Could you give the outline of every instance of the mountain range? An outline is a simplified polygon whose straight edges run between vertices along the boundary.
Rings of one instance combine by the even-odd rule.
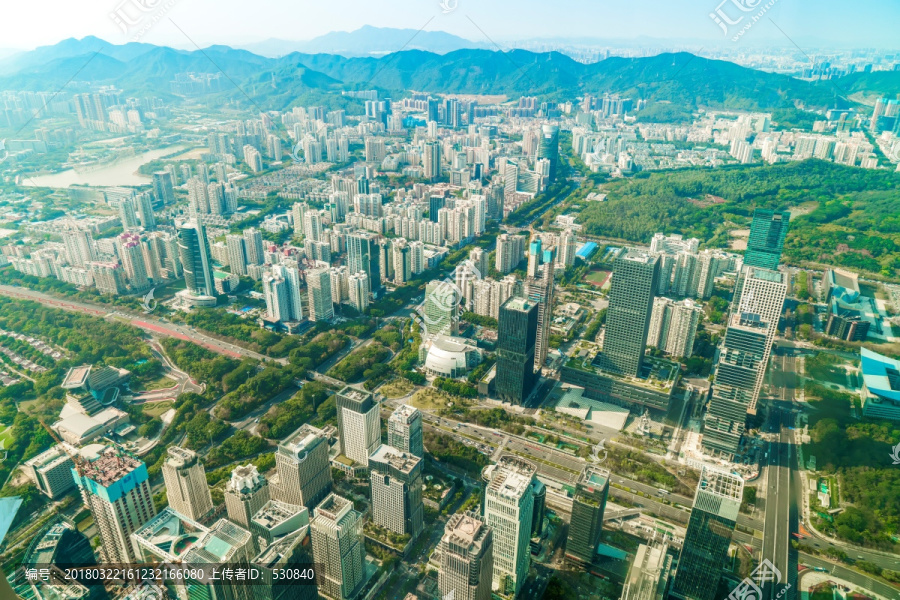
[[[320,101],[330,107],[351,102],[340,96],[339,91],[378,88],[384,95],[396,98],[413,91],[447,94],[507,95],[510,99],[529,94],[548,100],[573,100],[580,95],[612,93],[691,108],[704,107],[743,109],[805,108],[818,109],[851,104],[846,95],[864,92],[894,95],[900,88],[900,72],[860,73],[830,82],[809,82],[784,75],[754,70],[725,61],[708,59],[686,53],[666,53],[644,58],[613,57],[587,65],[556,52],[536,53],[520,49],[507,52],[475,48],[451,49],[443,54],[410,48],[380,56],[348,56],[319,52],[294,52],[275,58],[222,45],[190,51],[143,43],[113,44],[91,36],[80,40],[72,39],[0,59],[0,90],[55,91],[65,86],[85,88],[85,83],[116,85],[128,94],[170,97],[170,83],[178,72],[225,73],[227,91],[218,94],[225,101],[246,102],[247,95],[263,110],[281,110],[297,104]],[[342,45],[342,33],[317,38],[321,47]],[[453,36],[445,35],[448,49],[454,44]]]

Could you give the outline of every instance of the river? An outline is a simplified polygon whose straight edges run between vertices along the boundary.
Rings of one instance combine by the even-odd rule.
[[[59,173],[25,178],[21,185],[35,187],[66,188],[72,185],[107,186],[134,186],[145,185],[151,182],[151,177],[142,175],[137,172],[142,165],[162,157],[182,152],[187,146],[178,145],[149,151],[93,171],[80,173],[70,169]]]

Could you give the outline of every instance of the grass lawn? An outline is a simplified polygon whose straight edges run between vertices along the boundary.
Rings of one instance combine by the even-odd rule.
[[[603,285],[607,279],[609,275],[609,271],[599,270],[592,270],[585,276],[584,281],[599,287]]]
[[[82,520],[78,522],[76,526],[79,532],[83,532],[90,527],[93,523],[93,517],[89,515]]]
[[[0,449],[8,449],[11,444],[14,440],[12,436],[12,432],[11,427],[0,425],[1,430],[0,433]]]
[[[397,378],[384,384],[379,390],[383,394],[388,398],[391,399],[401,398],[411,392],[415,386],[408,380],[401,378]]]
[[[437,410],[442,408],[446,408],[450,400],[433,389],[425,388],[416,393],[412,398],[410,403],[417,408],[424,410]]]
[[[170,388],[176,385],[176,381],[166,376],[159,376],[161,377],[145,382],[141,382],[138,387],[139,387],[141,391],[152,391]]]
[[[152,418],[160,416],[168,410],[173,407],[173,402],[169,401],[165,402],[159,402],[144,404],[142,413]]]

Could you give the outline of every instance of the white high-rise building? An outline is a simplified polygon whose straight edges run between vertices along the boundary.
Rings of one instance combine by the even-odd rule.
[[[409,534],[413,540],[422,532],[424,521],[424,510],[422,498],[422,475],[424,462],[421,458],[387,445],[381,445],[369,458],[370,479],[373,521],[378,525],[400,535]]]
[[[331,283],[331,276],[330,269],[326,267],[312,269],[307,272],[307,284],[309,296],[309,304],[310,320],[315,322],[330,320],[334,318],[334,310]]]
[[[292,209],[292,218],[294,230],[294,235],[297,236],[305,235],[305,215],[310,210],[308,204],[305,202],[298,202],[293,204]]]
[[[103,562],[123,564],[140,562],[140,551],[131,535],[156,514],[154,506],[145,463],[112,447],[108,447],[98,453],[93,460],[83,462],[75,476],[85,504],[89,509],[100,534],[101,544],[99,552]]]
[[[255,228],[249,228],[243,231],[243,235],[245,243],[245,251],[248,265],[262,265],[265,261],[265,255],[261,233]]]
[[[439,547],[441,564],[438,574],[438,585],[441,597],[456,600],[491,600],[492,596],[491,590],[492,586],[494,549],[492,529],[475,513],[458,513],[451,516],[446,525]]]
[[[566,229],[560,234],[557,255],[557,263],[563,268],[574,265],[576,252],[576,237],[572,229]]]
[[[417,408],[404,404],[395,409],[388,421],[388,445],[409,453],[420,458],[424,458],[423,433],[422,415]]]
[[[368,465],[369,458],[381,444],[381,421],[378,402],[374,398],[372,394],[347,386],[335,395],[341,453],[348,458],[364,466]]]
[[[333,304],[339,304],[346,303],[349,299],[349,272],[345,264],[338,267],[332,267],[329,272],[330,274],[332,300]]]
[[[80,230],[64,231],[62,235],[67,257],[71,265],[81,267],[85,267],[87,263],[97,260],[97,254],[95,249],[93,240],[89,232]]]
[[[356,597],[365,580],[365,550],[363,536],[363,516],[355,511],[351,501],[331,493],[317,507],[310,527],[314,562],[325,572],[317,573],[318,593],[331,600],[350,600]]]
[[[248,275],[247,262],[244,237],[236,234],[229,234],[225,236],[228,253],[229,266],[232,274],[239,276],[244,276]]]
[[[302,303],[299,285],[299,274],[295,265],[285,264],[274,265],[263,277],[263,285],[266,301],[268,319],[280,322],[296,322],[303,320]]]
[[[203,465],[195,452],[178,446],[170,446],[167,450],[167,456],[161,468],[166,488],[166,493],[169,506],[177,512],[193,520],[200,520],[213,510],[213,504]]]
[[[501,456],[498,463],[485,468],[482,476],[486,481],[484,515],[485,523],[492,529],[494,537],[493,589],[504,595],[517,595],[526,578],[530,563],[530,543],[532,528],[534,500],[532,481],[537,469],[532,463],[510,455]]]
[[[365,271],[361,271],[348,276],[348,290],[349,302],[355,309],[361,313],[365,312],[369,304],[370,293],[369,278]]]
[[[228,519],[237,524],[249,530],[252,517],[271,499],[270,489],[267,481],[258,471],[257,467],[252,464],[235,467],[225,489],[224,496]]]

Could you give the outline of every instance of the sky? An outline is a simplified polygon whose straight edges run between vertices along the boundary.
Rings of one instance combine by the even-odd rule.
[[[96,36],[114,43],[124,43],[134,36],[134,27],[126,35],[110,15],[129,17],[144,15],[143,23],[157,20],[140,35],[139,41],[182,48],[215,44],[240,45],[270,39],[307,40],[332,31],[352,31],[364,25],[445,31],[469,39],[490,44],[535,38],[590,37],[617,41],[642,39],[650,46],[653,39],[713,46],[730,42],[727,38],[761,11],[766,11],[739,42],[760,44],[853,47],[900,47],[900,3],[896,0],[867,0],[858,3],[834,0],[371,0],[107,0],[1,0],[0,5],[0,48],[30,49],[72,37]],[[723,31],[710,16],[718,7],[720,15],[735,20],[743,16],[742,22]]]

